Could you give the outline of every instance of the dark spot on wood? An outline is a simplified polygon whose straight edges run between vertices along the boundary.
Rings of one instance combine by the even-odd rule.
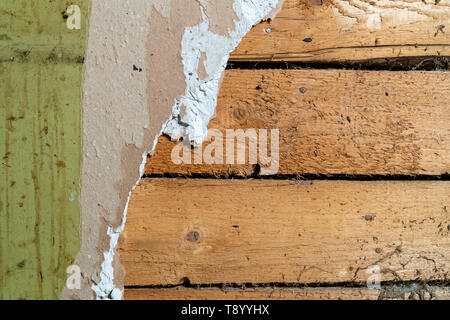
[[[60,168],[66,168],[66,166],[65,162],[61,161],[57,161],[56,165]]]
[[[444,33],[444,31],[445,25],[441,24],[442,25],[439,25],[435,34],[434,33],[435,38],[439,33],[440,32]]]
[[[186,240],[190,242],[197,242],[200,238],[200,234],[196,231],[192,231],[188,233],[186,237]]]
[[[245,116],[245,112],[244,110],[240,108],[236,108],[234,111],[234,116],[239,120],[243,119]]]
[[[305,38],[301,41],[308,43],[312,42],[312,38]]]
[[[180,285],[182,286],[189,287],[191,284],[190,279],[186,277],[184,277],[180,279]]]

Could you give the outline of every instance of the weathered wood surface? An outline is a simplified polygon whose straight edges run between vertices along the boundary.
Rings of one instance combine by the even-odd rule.
[[[70,4],[63,0],[51,1],[0,1],[0,200],[0,299],[58,299],[65,284],[68,266],[72,265],[80,246],[80,220],[79,197],[81,153],[81,88],[83,68],[83,60],[87,34],[85,27],[89,4],[88,0],[76,1],[81,10],[82,30],[68,30],[63,13]]]
[[[219,97],[216,118],[212,120],[209,127],[223,132],[227,129],[280,129],[280,161],[279,174],[320,175],[440,175],[450,173],[450,72],[397,72],[326,70],[231,70],[226,72]],[[198,174],[225,176],[230,175],[250,176],[254,170],[254,165],[206,165],[175,165],[170,158],[175,144],[165,137],[161,137],[154,153],[147,163],[146,175],[159,175],[168,173],[185,175]],[[301,93],[299,88],[304,88],[307,92]]]
[[[448,280],[449,260],[449,182],[390,182],[214,180],[145,179],[132,196],[126,229],[120,243],[121,261],[127,270],[126,285],[135,286],[178,284],[188,279],[193,284],[256,283],[308,283],[365,282],[370,275],[366,271],[372,264],[380,267],[382,281]],[[228,70],[222,84],[216,118],[210,124],[211,129],[280,129],[280,175],[338,175],[387,176],[442,175],[450,172],[450,119],[449,72],[379,72],[332,70]],[[307,0],[286,0],[282,11],[273,21],[261,23],[250,32],[231,56],[230,62],[249,61],[294,61],[310,63],[358,63],[382,65],[387,68],[407,62],[409,67],[423,67],[429,63],[447,67],[450,54],[450,5],[449,1],[326,1],[321,5],[313,5]],[[259,287],[247,289],[231,288],[129,288],[124,292],[127,299],[450,299],[449,288],[412,283],[391,285],[378,290],[342,287],[296,288]],[[175,144],[162,136],[146,167],[146,175],[163,175],[250,176],[258,169],[252,165],[175,165],[170,158]]]
[[[322,5],[311,5],[309,0],[286,0],[283,9],[274,20],[257,25],[245,38],[237,49],[231,56],[231,61],[292,61],[315,62],[354,62],[377,59],[419,56],[450,56],[450,32],[446,29],[450,28],[450,0],[433,1],[403,0],[390,1],[384,0],[364,1],[325,0]],[[265,30],[271,28],[270,34]]]
[[[125,289],[125,300],[371,300],[386,299],[427,300],[431,299],[442,300],[450,300],[450,289],[446,287],[431,286],[415,283],[404,285],[392,285],[388,287],[383,287],[379,290],[375,289],[361,288],[335,287],[303,288],[284,288],[276,287],[254,288],[220,288],[184,288],[186,287],[147,289],[148,288],[136,289]]]
[[[450,267],[449,218],[450,198],[450,182],[385,182],[236,180],[194,179],[144,179],[134,192],[130,205],[127,224],[119,245],[120,259],[127,272],[125,286],[139,286],[180,284],[188,279],[193,284],[250,283],[316,283],[365,282],[370,277],[373,264],[379,267],[381,281],[416,281],[447,280]]]

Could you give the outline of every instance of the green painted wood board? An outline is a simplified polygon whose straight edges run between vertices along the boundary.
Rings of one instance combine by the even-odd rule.
[[[87,23],[89,0],[78,0],[74,2],[58,0],[1,0],[0,5],[0,246],[0,299],[58,299],[66,281],[66,270],[73,262],[80,247],[80,208],[79,201],[81,154],[81,90],[84,54],[86,49]],[[65,9],[74,3],[81,8],[81,30],[69,30],[66,25]]]

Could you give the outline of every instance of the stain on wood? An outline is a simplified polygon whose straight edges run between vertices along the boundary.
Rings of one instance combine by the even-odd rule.
[[[125,286],[179,285],[188,279],[190,284],[296,283],[300,284],[323,283],[366,283],[374,266],[379,267],[380,281],[438,281],[448,279],[450,245],[449,241],[450,219],[448,212],[450,182],[388,182],[243,180],[191,179],[145,179],[132,195],[126,227],[119,248],[121,262],[127,271]],[[187,236],[194,229],[199,235],[198,241],[192,243]]]
[[[68,30],[62,14],[70,4],[66,1],[13,1],[5,0],[0,3],[0,96],[0,161],[0,299],[58,299],[65,283],[67,267],[72,264],[80,246],[79,231],[80,218],[79,203],[79,186],[81,151],[81,86],[86,35],[85,27],[89,0],[76,1],[81,8],[82,30]]]

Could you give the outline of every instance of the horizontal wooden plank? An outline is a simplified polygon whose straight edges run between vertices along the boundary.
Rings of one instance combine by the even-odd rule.
[[[124,299],[127,300],[367,300],[390,299],[423,299],[450,300],[450,289],[446,287],[428,286],[416,283],[409,285],[394,285],[380,290],[364,288],[334,287],[302,288],[268,287],[239,289],[241,288],[185,288],[185,287],[149,289],[145,288],[141,289],[125,289]]]
[[[119,245],[120,259],[126,270],[125,286],[138,286],[180,284],[188,279],[193,284],[252,283],[320,283],[365,282],[379,267],[380,281],[424,281],[448,279],[450,267],[450,215],[450,182],[382,182],[238,180],[193,179],[144,179],[133,193],[127,219],[127,224]]]
[[[383,0],[365,1],[325,0],[323,5],[311,5],[308,0],[286,0],[283,9],[274,20],[257,25],[244,39],[240,45],[231,56],[231,61],[292,61],[315,62],[352,62],[373,59],[418,56],[450,56],[450,33],[446,30],[450,25],[450,0],[437,1],[433,0],[405,0],[387,1]],[[270,34],[266,31],[270,27]]]
[[[450,72],[395,72],[328,70],[228,70],[225,76],[219,96],[216,118],[211,121],[210,128],[224,132],[228,129],[279,129],[280,139],[279,174],[305,175],[440,175],[450,171]],[[147,163],[146,172],[149,176],[170,173],[185,175],[195,174],[218,175],[251,175],[254,171],[254,165],[243,165],[176,165],[171,159],[172,150],[176,144],[161,136],[154,154]]]

